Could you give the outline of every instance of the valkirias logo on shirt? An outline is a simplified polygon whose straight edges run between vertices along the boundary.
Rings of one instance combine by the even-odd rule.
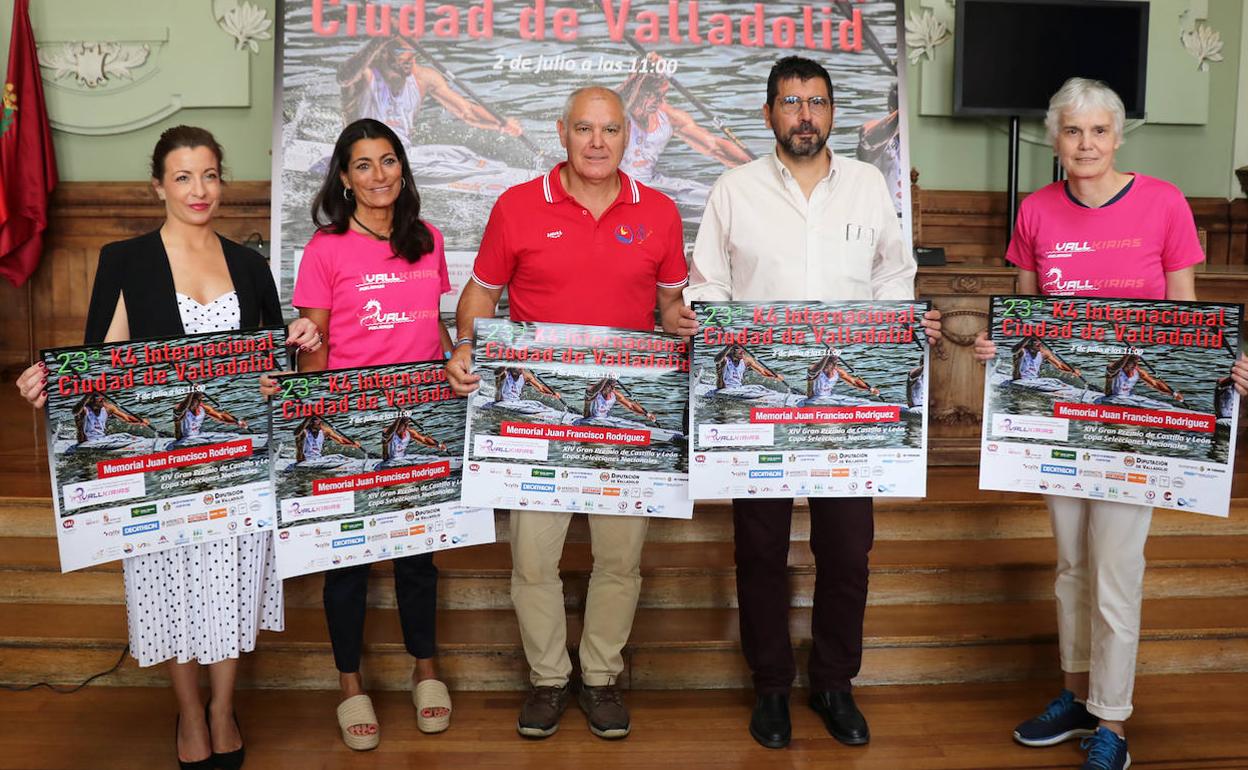
[[[648,227],[643,224],[640,224],[635,226],[623,225],[618,226],[615,231],[615,238],[621,243],[627,245],[637,245],[642,243],[649,238],[651,233]]]

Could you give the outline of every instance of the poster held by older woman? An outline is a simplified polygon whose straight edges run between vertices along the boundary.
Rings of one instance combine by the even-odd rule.
[[[983,489],[1039,491],[1056,495],[1140,504],[1228,516],[1239,398],[1227,374],[1238,346],[1242,305],[1027,296],[993,298],[990,330],[999,354],[990,364],[986,379],[980,485]]]
[[[48,370],[47,403],[48,448],[62,570],[69,571],[123,558],[270,529],[275,515],[269,482],[268,436],[256,428],[262,426],[267,408],[254,389],[257,375],[286,368],[285,329],[249,331],[219,332],[163,339],[44,350],[41,357]]]

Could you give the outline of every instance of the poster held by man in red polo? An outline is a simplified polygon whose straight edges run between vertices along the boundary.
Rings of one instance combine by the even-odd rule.
[[[43,233],[47,226],[48,198],[58,181],[50,127],[44,99],[33,31],[30,24],[28,0],[15,0],[7,72],[3,93],[3,108],[0,127],[0,274],[16,287],[22,285],[37,268],[43,250]]]

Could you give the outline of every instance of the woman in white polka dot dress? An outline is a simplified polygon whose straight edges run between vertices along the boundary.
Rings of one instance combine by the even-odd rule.
[[[243,764],[243,740],[234,715],[234,686],[240,653],[254,650],[258,631],[284,629],[282,586],[276,575],[271,533],[263,532],[202,544],[195,544],[123,560],[126,603],[131,651],[142,667],[166,661],[180,710],[176,735],[179,766],[196,770],[236,768]],[[222,150],[208,131],[180,125],[164,132],[154,150],[151,171],[154,189],[166,207],[166,220],[159,230],[130,240],[109,244],[102,250],[87,320],[86,344],[259,327],[281,323],[280,305],[268,266],[259,255],[215,234],[211,222],[220,202]],[[46,373],[37,363],[18,380],[19,389],[36,407],[43,405]],[[200,666],[207,668],[211,691],[207,710],[199,692]],[[307,337],[307,330],[296,325],[290,332]],[[320,345],[313,327],[310,348]]]

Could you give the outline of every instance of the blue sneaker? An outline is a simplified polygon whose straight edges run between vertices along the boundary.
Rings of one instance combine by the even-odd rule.
[[[1099,727],[1092,737],[1083,739],[1080,747],[1088,751],[1088,757],[1080,770],[1125,770],[1131,766],[1131,760],[1128,751],[1126,739],[1119,736],[1107,728]]]
[[[1097,717],[1089,713],[1083,703],[1076,702],[1074,693],[1064,689],[1057,699],[1053,700],[1041,715],[1023,722],[1014,730],[1013,737],[1018,743],[1031,747],[1043,747],[1052,746],[1077,737],[1091,736],[1096,732],[1099,721]]]

